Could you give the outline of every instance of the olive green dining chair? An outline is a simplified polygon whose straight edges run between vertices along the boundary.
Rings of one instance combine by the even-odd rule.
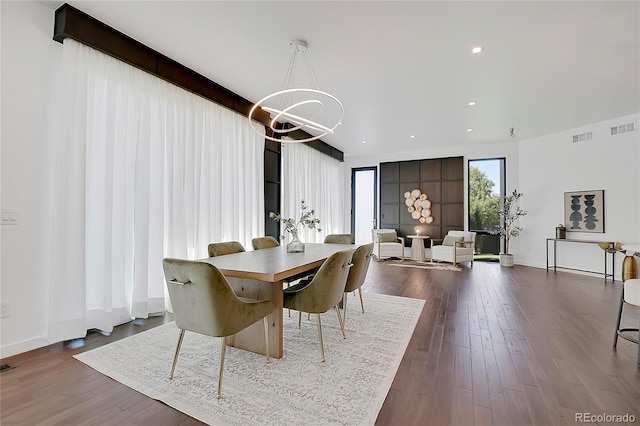
[[[349,272],[345,287],[342,306],[343,308],[343,324],[346,323],[347,305],[347,297],[348,293],[358,290],[362,313],[364,313],[364,306],[362,292],[361,288],[364,283],[368,270],[372,256],[374,242],[364,245],[362,245],[355,250],[352,259],[353,266]]]
[[[213,257],[231,254],[242,252],[245,252],[245,249],[242,244],[236,241],[231,241],[227,242],[212,243],[208,245],[208,251],[209,257]]]
[[[265,348],[266,358],[269,363],[268,315],[274,310],[272,300],[256,300],[239,297],[235,294],[226,278],[214,265],[204,262],[165,258],[162,263],[176,325],[180,332],[169,378],[173,379],[178,358],[186,331],[197,333],[214,337],[221,337],[221,346],[217,398],[221,397],[226,344],[226,337],[235,334],[262,319],[264,324]]]
[[[338,305],[342,299],[349,271],[352,265],[351,261],[353,254],[353,250],[338,251],[326,259],[310,281],[304,281],[288,288],[283,291],[284,307],[299,311],[299,328],[301,322],[302,312],[317,314],[317,330],[321,353],[321,361],[325,361],[320,314],[335,308],[343,336],[346,337],[341,314]]]
[[[254,250],[264,249],[276,247],[280,245],[278,241],[273,237],[271,236],[266,236],[264,237],[258,237],[252,239],[252,246]]]
[[[324,242],[324,243],[339,244],[355,244],[355,236],[351,234],[330,234],[325,237]]]

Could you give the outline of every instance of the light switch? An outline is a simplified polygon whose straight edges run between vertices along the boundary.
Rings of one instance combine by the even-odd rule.
[[[17,209],[2,209],[1,212],[1,224],[4,225],[18,225],[19,223],[19,210]]]

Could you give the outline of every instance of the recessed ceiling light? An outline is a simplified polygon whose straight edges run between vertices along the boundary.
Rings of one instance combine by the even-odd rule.
[[[466,132],[471,132],[474,130],[470,128],[468,128],[467,127]]]
[[[365,144],[368,143],[364,140],[360,142],[363,144]]]
[[[472,48],[472,53],[474,54],[478,54],[482,52],[483,51],[483,47],[481,46],[477,46]]]
[[[474,106],[476,105],[476,101],[471,101],[469,102],[468,103],[469,106]]]
[[[412,139],[416,137],[415,135],[410,135],[409,138],[413,138]]]

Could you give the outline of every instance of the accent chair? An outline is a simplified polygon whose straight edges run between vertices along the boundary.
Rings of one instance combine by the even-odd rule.
[[[373,229],[372,232],[374,248],[373,253],[375,256],[377,261],[384,259],[395,257],[404,260],[404,252],[405,240],[403,237],[399,237],[395,229]]]
[[[473,266],[474,248],[476,233],[474,232],[450,230],[440,244],[434,244],[433,238],[431,241],[431,261],[438,261],[449,262],[455,265],[460,262],[470,262],[470,265]]]

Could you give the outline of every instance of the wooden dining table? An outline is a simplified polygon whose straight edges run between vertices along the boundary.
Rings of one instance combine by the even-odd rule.
[[[283,355],[283,281],[315,271],[328,257],[339,251],[357,248],[351,244],[305,243],[305,253],[287,253],[285,246],[249,251],[214,257],[199,260],[216,266],[225,276],[238,296],[256,299],[271,299],[273,303],[273,311],[269,317],[269,334],[270,356],[280,359]],[[227,343],[232,346],[258,353],[264,354],[264,329],[261,320],[241,332],[227,338]]]

